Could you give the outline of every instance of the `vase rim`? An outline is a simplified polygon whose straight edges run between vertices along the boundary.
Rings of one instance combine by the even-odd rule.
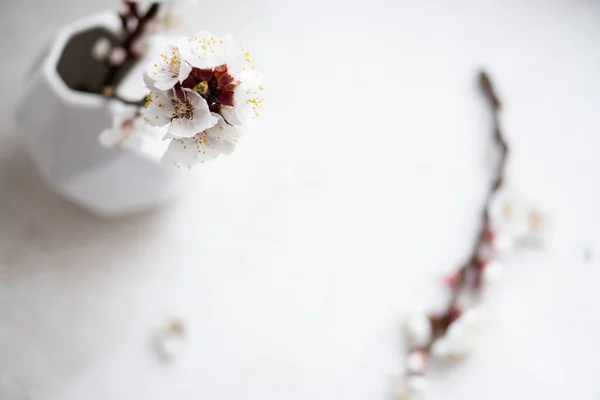
[[[57,69],[58,63],[69,40],[76,34],[95,27],[105,28],[112,32],[117,33],[120,26],[118,15],[113,11],[107,10],[75,21],[64,26],[59,30],[51,44],[49,52],[43,63],[41,71],[57,95],[61,97],[66,103],[76,104],[81,107],[97,108],[107,104],[109,99],[98,93],[91,93],[79,91],[70,88],[59,74]]]

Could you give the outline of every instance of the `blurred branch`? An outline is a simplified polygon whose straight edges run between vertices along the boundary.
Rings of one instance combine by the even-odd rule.
[[[493,140],[500,154],[500,158],[493,175],[489,190],[485,198],[481,217],[481,221],[477,236],[472,251],[468,256],[464,265],[451,275],[451,294],[443,313],[428,317],[432,328],[429,341],[423,346],[412,348],[409,353],[420,352],[426,360],[430,358],[433,345],[446,334],[451,324],[461,316],[462,310],[460,306],[460,301],[463,296],[469,293],[476,293],[481,289],[482,275],[486,260],[482,256],[486,246],[490,246],[494,234],[490,221],[489,209],[494,197],[504,184],[509,148],[500,124],[499,118],[501,103],[489,76],[484,70],[478,73],[478,84],[490,109],[493,123]],[[409,371],[409,376],[414,373]]]
[[[114,93],[118,84],[118,80],[123,77],[125,71],[130,68],[137,59],[139,55],[134,52],[133,47],[136,42],[140,39],[145,32],[149,23],[157,16],[160,8],[160,3],[152,3],[143,16],[140,13],[137,3],[133,1],[125,1],[126,11],[120,14],[123,30],[123,36],[121,42],[116,46],[123,49],[126,55],[122,62],[111,64],[102,84],[100,92],[109,96]]]

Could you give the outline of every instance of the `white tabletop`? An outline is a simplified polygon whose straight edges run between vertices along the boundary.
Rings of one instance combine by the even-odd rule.
[[[524,251],[511,257],[503,283],[489,294],[484,332],[474,354],[456,367],[436,369],[431,376],[432,399],[600,399],[597,361],[600,333],[600,207],[600,170],[598,117],[600,98],[600,2],[589,0],[334,1],[222,0],[198,17],[198,28],[221,33],[234,32],[252,52],[266,78],[267,100],[262,119],[244,138],[235,154],[199,168],[195,184],[179,201],[155,213],[118,221],[100,221],[58,197],[43,185],[19,143],[12,118],[25,70],[58,26],[106,7],[103,1],[35,1],[6,3],[0,21],[2,112],[0,124],[0,377],[27,391],[31,400],[132,400],[209,399],[282,400],[385,400],[393,378],[401,375],[404,367],[401,321],[409,312],[442,304],[441,276],[461,263],[472,242],[489,177],[489,117],[474,82],[475,70],[484,65],[493,77],[506,104],[503,120],[512,149],[509,181],[513,189],[544,207],[552,219],[552,239],[545,251]],[[188,333],[184,351],[168,365],[158,359],[151,344],[155,335],[172,317],[181,319]]]

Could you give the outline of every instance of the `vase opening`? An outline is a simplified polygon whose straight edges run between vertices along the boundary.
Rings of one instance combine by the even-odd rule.
[[[106,78],[112,71],[107,59],[101,60],[93,56],[93,48],[100,40],[108,40],[111,48],[119,43],[117,36],[109,30],[103,27],[96,27],[73,34],[65,45],[57,65],[57,72],[60,77],[70,89],[81,92],[101,94]],[[120,67],[113,82],[120,82],[134,64],[136,60],[131,60],[127,59],[124,66]]]

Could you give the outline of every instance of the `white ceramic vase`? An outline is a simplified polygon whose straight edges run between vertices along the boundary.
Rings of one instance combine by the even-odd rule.
[[[115,216],[142,211],[153,207],[172,197],[179,186],[173,171],[161,167],[159,163],[139,154],[125,150],[107,149],[101,146],[98,139],[99,134],[113,124],[109,105],[110,101],[98,94],[84,92],[71,89],[59,74],[57,69],[66,46],[73,37],[94,28],[104,28],[112,32],[118,32],[121,24],[115,11],[95,15],[64,27],[58,34],[48,50],[35,64],[27,76],[28,86],[16,116],[17,127],[36,163],[45,182],[52,188],[72,201],[101,216]],[[137,96],[142,88],[126,84],[132,88],[129,98]],[[142,82],[141,75],[133,80],[136,84]],[[134,69],[131,74],[140,73],[140,69]],[[123,97],[128,95],[119,90]]]

